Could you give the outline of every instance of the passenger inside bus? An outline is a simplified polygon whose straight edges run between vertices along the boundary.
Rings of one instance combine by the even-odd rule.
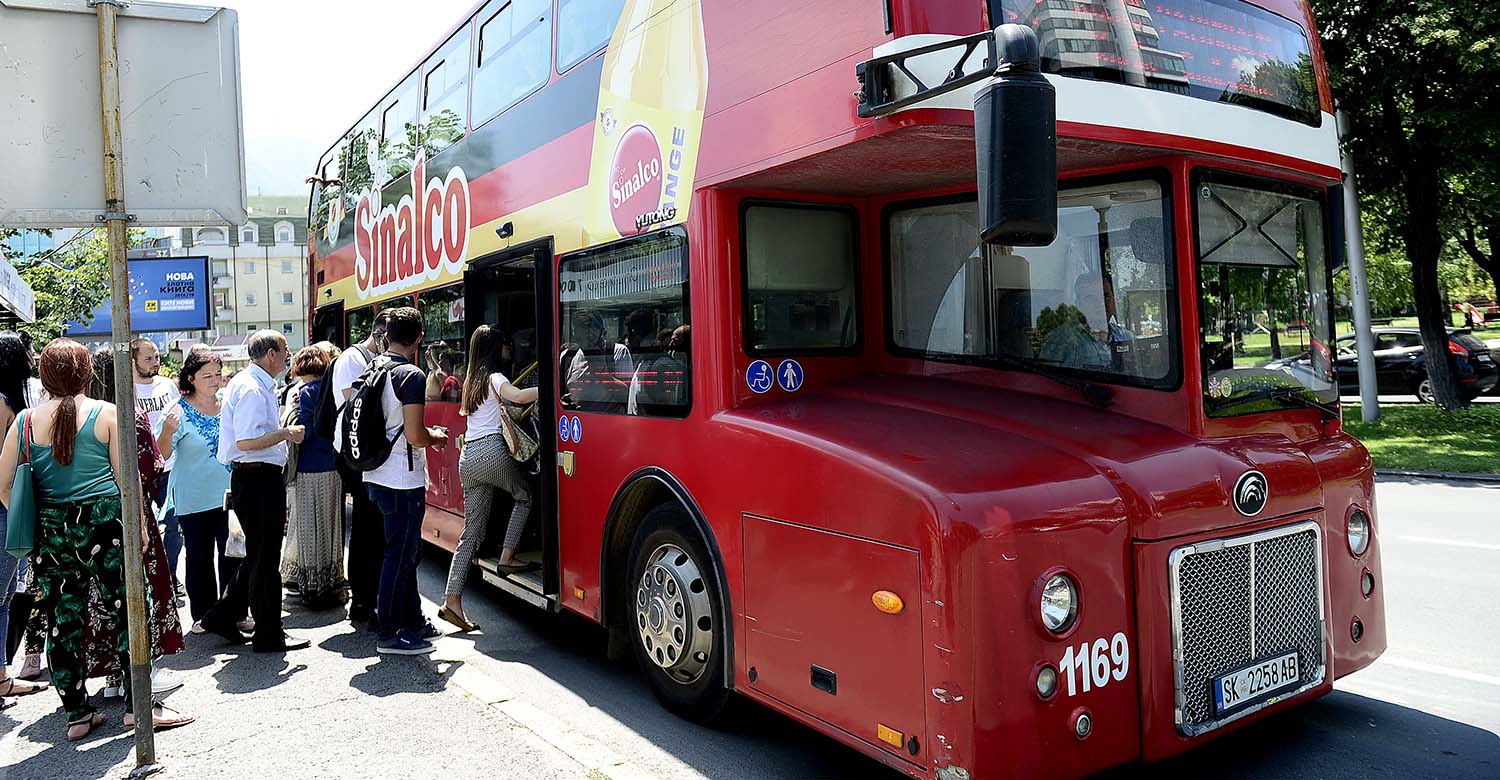
[[[690,326],[683,325],[673,330],[658,334],[658,343],[662,344],[665,333],[665,350],[658,355],[642,358],[630,384],[627,413],[633,415],[649,414],[658,409],[671,409],[687,406],[690,383]]]
[[[597,311],[581,310],[574,313],[571,320],[573,342],[565,344],[560,357],[559,373],[562,378],[562,398],[565,406],[588,404],[596,411],[622,411],[625,407],[631,378],[635,374],[630,348],[625,344],[606,339],[604,319]]]
[[[1116,353],[1129,353],[1129,343],[1135,340],[1135,335],[1118,322],[1112,281],[1110,275],[1088,270],[1074,281],[1074,306],[1059,305],[1056,310],[1063,319],[1045,337],[1039,355],[1041,359],[1071,368],[1102,369],[1111,367]]]

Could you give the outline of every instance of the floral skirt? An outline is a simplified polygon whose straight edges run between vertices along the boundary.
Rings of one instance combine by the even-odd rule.
[[[283,581],[296,584],[305,603],[313,607],[330,606],[341,602],[341,589],[344,584],[344,512],[342,487],[338,471],[297,473],[289,491],[291,508],[288,532],[282,559],[281,574]]]

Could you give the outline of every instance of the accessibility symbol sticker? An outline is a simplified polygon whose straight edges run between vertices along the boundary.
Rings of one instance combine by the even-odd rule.
[[[756,360],[747,367],[746,374],[746,382],[750,389],[757,394],[763,394],[769,391],[775,382],[770,364],[764,360]]]
[[[571,419],[571,438],[575,443],[581,441],[582,433],[582,425],[580,417],[575,415]]]
[[[796,360],[787,359],[782,361],[777,368],[776,379],[782,389],[793,393],[802,386],[805,376],[803,369]]]
[[[570,441],[571,432],[569,419],[565,414],[559,418],[558,430],[561,441],[565,443]]]

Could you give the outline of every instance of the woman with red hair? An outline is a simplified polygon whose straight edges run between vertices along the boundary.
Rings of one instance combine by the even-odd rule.
[[[67,713],[69,741],[81,740],[105,721],[87,699],[83,647],[90,587],[99,589],[100,603],[113,610],[116,626],[126,626],[119,437],[114,404],[90,400],[83,394],[94,374],[90,353],[80,343],[58,338],[46,346],[40,357],[41,381],[51,400],[25,412],[8,431],[0,455],[0,500],[8,504],[23,449],[32,465],[37,508],[36,549],[33,560],[40,598],[50,629],[47,650],[52,679]],[[157,704],[152,717],[157,730],[183,725],[192,720]],[[119,630],[115,647],[123,668],[128,668],[128,634]],[[124,682],[129,726],[129,678]]]

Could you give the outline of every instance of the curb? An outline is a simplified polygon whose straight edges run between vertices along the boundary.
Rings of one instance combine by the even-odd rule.
[[[1463,481],[1500,484],[1500,474],[1449,472],[1439,472],[1397,469],[1388,469],[1376,468],[1375,472],[1377,476],[1394,476],[1438,480]]]
[[[631,764],[628,759],[537,707],[519,698],[499,680],[467,663],[467,659],[478,654],[473,651],[445,657],[441,661],[460,664],[449,680],[452,685],[531,732],[565,756],[582,766],[591,780],[651,780],[652,775]]]

